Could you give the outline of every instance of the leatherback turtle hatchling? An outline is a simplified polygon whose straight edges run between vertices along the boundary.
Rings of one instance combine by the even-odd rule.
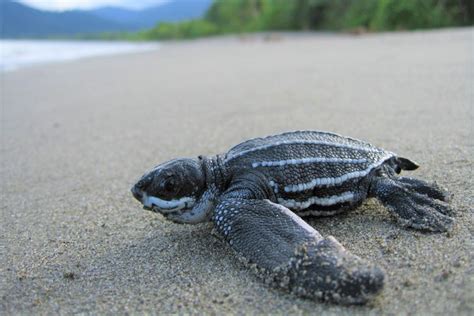
[[[326,216],[354,209],[367,198],[376,197],[405,226],[417,229],[440,232],[448,230],[453,225],[452,212],[446,202],[447,194],[436,185],[412,178],[396,176],[403,170],[414,170],[419,166],[412,161],[362,141],[327,132],[313,131],[295,131],[267,137],[248,140],[230,149],[227,154],[210,157],[185,158],[177,159],[161,164],[145,174],[132,189],[133,195],[149,210],[163,214],[166,218],[174,222],[193,224],[211,220],[214,224],[215,231],[242,257],[261,271],[267,280],[300,296],[350,303],[363,303],[382,290],[384,282],[384,271],[349,252],[331,236],[324,238],[300,217],[307,216]]]

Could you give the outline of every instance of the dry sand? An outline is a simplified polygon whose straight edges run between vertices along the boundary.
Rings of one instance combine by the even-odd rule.
[[[164,44],[159,51],[122,56],[94,58],[68,63],[34,67],[2,75],[1,169],[2,191],[1,215],[0,314],[138,313],[220,313],[335,314],[472,314],[474,306],[473,227],[473,144],[474,28],[356,36],[311,34],[274,36],[265,41],[262,36],[214,39]],[[231,146],[247,138],[296,129],[328,130],[367,140],[419,162],[423,167],[410,175],[437,181],[447,187],[453,194],[452,204],[457,211],[457,226],[450,234],[427,234],[400,228],[378,203],[369,200],[358,210],[346,215],[309,221],[324,235],[333,235],[351,251],[382,266],[387,272],[386,287],[382,296],[366,306],[339,306],[301,299],[267,287],[235,259],[228,247],[210,235],[211,224],[187,226],[166,222],[162,217],[142,210],[128,190],[145,169],[169,158],[224,152]]]

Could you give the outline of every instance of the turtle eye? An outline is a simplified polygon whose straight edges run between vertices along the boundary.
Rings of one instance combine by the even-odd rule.
[[[160,187],[165,193],[171,194],[175,193],[176,186],[176,182],[174,178],[172,177],[168,177],[168,178],[161,182]]]

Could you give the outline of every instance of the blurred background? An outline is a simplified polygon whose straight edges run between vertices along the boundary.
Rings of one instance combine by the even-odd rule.
[[[66,40],[127,41],[154,41],[174,39],[186,39],[227,34],[276,31],[333,31],[359,34],[368,32],[421,29],[472,25],[474,21],[474,1],[466,0],[292,0],[117,0],[1,0],[0,15],[2,54],[1,69],[12,69],[21,65],[56,60],[66,60],[87,56],[149,49],[157,46],[138,44],[132,45],[101,43],[80,45],[63,42]],[[29,41],[11,41],[11,39],[43,39],[41,43]],[[48,43],[44,40],[54,40],[55,44]]]

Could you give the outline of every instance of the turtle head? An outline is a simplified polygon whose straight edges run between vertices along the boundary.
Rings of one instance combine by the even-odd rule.
[[[143,204],[144,209],[163,214],[167,218],[179,222],[197,223],[205,220],[207,215],[194,209],[206,189],[205,176],[200,159],[185,158],[168,161],[159,165],[144,174],[131,190],[134,197]],[[183,218],[189,221],[174,220],[177,218]]]

